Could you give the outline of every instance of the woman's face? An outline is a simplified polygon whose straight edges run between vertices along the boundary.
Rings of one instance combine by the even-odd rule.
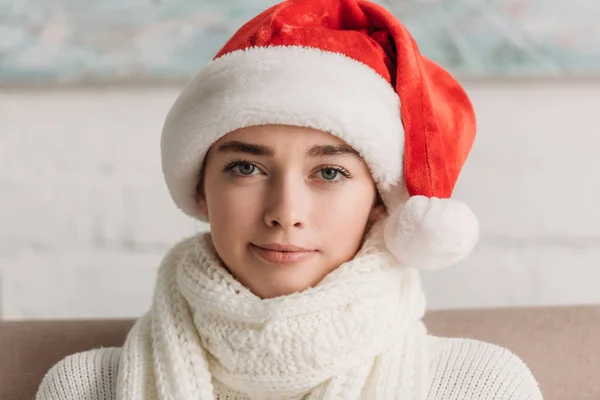
[[[385,209],[375,201],[377,197],[376,186],[363,159],[343,141],[327,133],[308,128],[289,126],[265,125],[241,129],[226,135],[210,148],[205,161],[202,189],[198,199],[199,210],[209,218],[213,242],[222,261],[236,279],[261,298],[270,298],[302,291],[320,282],[325,276],[343,263],[352,259],[360,248],[367,224],[378,218]]]

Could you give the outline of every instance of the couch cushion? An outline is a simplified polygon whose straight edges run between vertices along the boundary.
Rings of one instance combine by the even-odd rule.
[[[600,400],[600,306],[590,306],[552,307],[539,307],[442,311],[430,312],[425,319],[429,330],[433,333],[445,336],[474,338],[497,344],[509,349],[525,361],[538,381],[545,400]]]
[[[124,341],[126,334],[133,324],[131,320],[54,320],[50,321],[0,321],[0,400],[27,400],[34,399],[38,387],[44,375],[52,365],[68,355],[98,347],[121,346]]]
[[[541,307],[431,311],[426,315],[425,321],[431,333],[440,336],[473,338],[497,344],[510,349],[527,363],[540,384],[545,400],[600,400],[600,384],[597,377],[600,372],[600,306],[574,306],[570,307]],[[0,399],[5,400],[33,399],[43,377],[52,365],[67,355],[99,347],[121,346],[134,320],[55,320],[51,321],[0,321]]]

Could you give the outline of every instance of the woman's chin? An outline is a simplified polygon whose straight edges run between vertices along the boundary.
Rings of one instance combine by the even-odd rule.
[[[264,277],[253,285],[249,285],[255,289],[251,289],[256,295],[264,299],[285,296],[302,292],[311,287],[313,287],[323,278],[321,277],[309,280],[306,276],[302,276],[302,279],[297,279],[300,277],[288,276],[284,276],[288,274],[275,274],[274,276]],[[268,281],[268,285],[264,284]]]

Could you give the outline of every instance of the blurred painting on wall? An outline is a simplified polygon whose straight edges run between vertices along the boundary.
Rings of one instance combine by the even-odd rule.
[[[92,1],[76,0],[0,0],[0,84],[49,84],[104,82],[156,82],[187,79],[213,57],[230,36],[246,21],[277,2],[272,0],[113,0]],[[398,17],[409,28],[424,54],[460,77],[533,77],[600,76],[600,1],[572,0],[377,0]]]

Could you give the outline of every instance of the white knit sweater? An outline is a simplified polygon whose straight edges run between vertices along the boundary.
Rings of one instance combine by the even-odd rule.
[[[526,365],[515,355],[506,349],[492,344],[470,339],[444,338],[430,336],[433,355],[430,367],[431,377],[428,393],[428,400],[541,400],[542,395],[535,379]],[[117,377],[121,348],[102,348],[72,355],[58,362],[46,375],[37,393],[36,400],[115,400]],[[247,400],[249,399],[215,382],[218,400]]]
[[[418,271],[404,267],[385,249],[382,221],[373,226],[356,256],[330,273],[318,284],[301,292],[273,299],[262,299],[253,294],[230,274],[219,258],[209,233],[199,234],[182,241],[169,251],[159,268],[152,306],[134,325],[122,348],[97,349],[67,357],[49,371],[39,389],[37,400],[192,400],[214,398],[221,400],[311,399],[420,400],[540,400],[542,396],[533,375],[519,358],[506,349],[476,340],[440,338],[429,335],[422,320],[426,307]]]

